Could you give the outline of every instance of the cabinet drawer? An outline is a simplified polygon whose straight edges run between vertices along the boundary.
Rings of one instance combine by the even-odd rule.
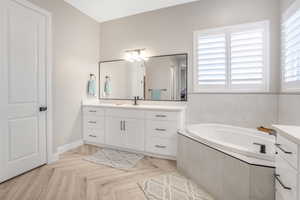
[[[277,149],[278,155],[279,155],[286,160],[296,169],[298,169],[298,145],[290,141],[283,137],[278,134],[277,139],[277,145],[276,143]]]
[[[158,120],[170,120],[177,121],[179,118],[178,112],[171,112],[155,111],[147,111],[146,113],[146,117],[147,119]]]
[[[93,128],[85,128],[84,133],[84,140],[88,142],[92,142],[104,144],[105,140],[105,135],[104,130],[101,130]]]
[[[104,130],[104,116],[100,117],[96,117],[84,116],[84,127],[97,129],[102,130]]]
[[[124,109],[106,109],[106,116],[116,117],[127,118],[144,119],[144,115],[145,115],[143,110]]]
[[[156,137],[165,138],[176,139],[177,133],[178,127],[177,129],[178,123],[175,121],[163,121],[147,120],[146,125],[146,133],[148,137]]]
[[[148,137],[146,143],[146,151],[151,153],[163,155],[170,156],[176,156],[177,150],[177,140],[164,139],[158,138],[154,138]]]
[[[83,107],[83,114],[87,116],[104,116],[105,111],[104,110],[103,108],[91,107]]]
[[[277,192],[276,190],[276,200],[287,200],[289,199],[284,199],[278,190]]]
[[[278,191],[281,195],[284,200],[297,200],[297,172],[294,168],[290,166],[288,162],[287,162],[279,156],[277,156],[276,159],[276,185],[276,191]]]

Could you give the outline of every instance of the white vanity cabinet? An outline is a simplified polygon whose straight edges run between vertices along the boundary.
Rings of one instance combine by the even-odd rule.
[[[177,150],[177,130],[181,128],[180,121],[180,116],[177,112],[150,111],[146,112],[146,151],[156,154],[168,155],[172,156],[176,156]]]
[[[105,132],[108,133],[106,136],[105,144],[114,146],[124,148],[132,149],[138,151],[144,151],[144,140],[145,136],[144,125],[144,120],[139,119],[135,119],[116,117],[112,117],[108,116],[105,120],[105,125],[106,127]]]
[[[83,127],[84,142],[90,144],[98,145],[107,147],[127,150],[135,152],[143,153],[148,155],[171,158],[176,158],[177,146],[177,131],[183,128],[184,124],[185,108],[182,106],[171,107],[167,106],[140,106],[104,104],[95,105],[83,104]]]
[[[103,144],[105,139],[105,135],[104,122],[105,124],[104,117],[104,109],[100,108],[92,107],[83,107],[83,137],[85,141],[99,143]]]
[[[292,137],[295,129],[291,129],[291,126],[286,126],[274,125],[277,131],[276,152],[277,151],[275,164],[276,166],[275,181],[276,179],[276,200],[300,200],[300,182],[299,153],[300,140],[295,139]],[[299,132],[297,131],[299,137],[300,135],[300,127]]]

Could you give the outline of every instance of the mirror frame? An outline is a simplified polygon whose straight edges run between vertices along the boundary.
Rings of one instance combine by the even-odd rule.
[[[135,100],[132,98],[133,99],[109,98],[101,98],[101,91],[100,82],[101,84],[100,78],[101,68],[101,64],[105,63],[123,61],[127,61],[124,59],[117,59],[113,60],[109,60],[101,61],[99,62],[98,73],[98,78],[99,94],[98,96],[99,100]],[[154,56],[150,56],[149,59],[154,58],[165,57],[174,56],[178,56],[185,55],[186,57],[186,64],[187,68],[186,77],[187,75],[186,80],[186,87],[187,91],[188,91],[188,82],[189,70],[188,53],[180,53],[176,54],[171,54]],[[187,102],[188,100],[188,92],[187,92],[186,99],[184,100],[157,100],[143,99],[138,100],[140,101],[148,101],[165,102]]]

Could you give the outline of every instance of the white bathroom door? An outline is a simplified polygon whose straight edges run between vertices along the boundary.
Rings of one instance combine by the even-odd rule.
[[[0,61],[0,80],[1,98],[0,102],[1,110],[0,115],[1,119],[0,148],[0,183],[46,163],[46,114],[45,109],[40,110],[40,106],[46,106],[46,21],[46,17],[35,10],[27,6],[22,4],[23,0],[1,0],[0,11],[0,38],[1,42]]]

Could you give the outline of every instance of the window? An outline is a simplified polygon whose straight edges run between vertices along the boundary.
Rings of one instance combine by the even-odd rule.
[[[269,78],[268,74],[269,70],[269,34],[269,22],[260,22],[258,23],[241,25],[210,30],[202,31],[198,31],[194,33],[194,88],[195,92],[264,92],[268,91],[269,83]]]
[[[300,9],[292,15],[287,18],[282,25],[282,91],[300,91]]]

